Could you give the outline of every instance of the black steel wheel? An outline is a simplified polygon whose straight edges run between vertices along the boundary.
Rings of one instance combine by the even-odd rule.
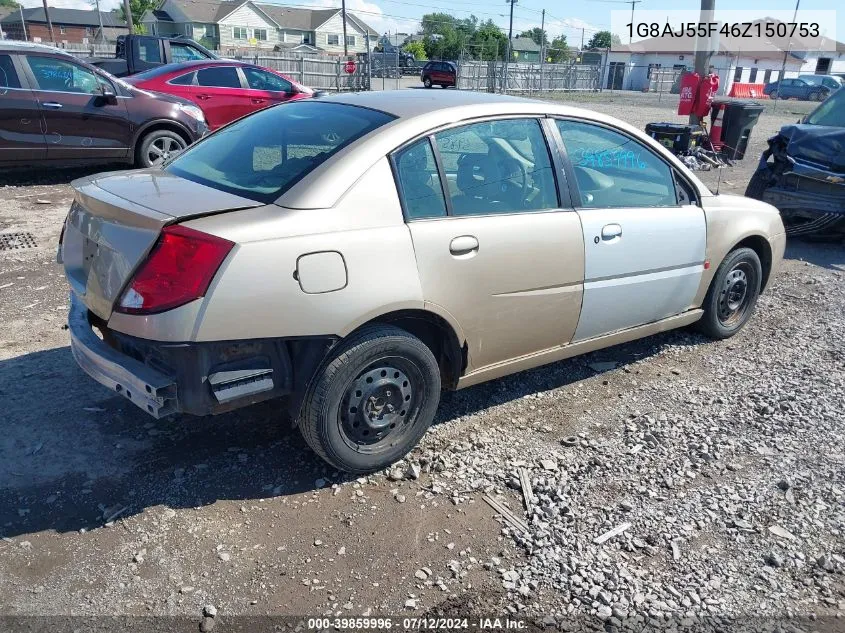
[[[751,317],[755,308],[762,284],[762,266],[757,254],[753,249],[742,247],[730,252],[717,270],[703,304],[704,314],[698,324],[701,331],[714,338],[722,339],[731,337],[739,331]]]
[[[311,448],[332,466],[348,472],[363,473],[377,471],[398,460],[413,448],[431,424],[439,402],[440,388],[440,371],[436,360],[430,349],[421,340],[395,326],[380,325],[364,328],[339,345],[337,350],[318,372],[308,389],[299,422],[301,433]]]

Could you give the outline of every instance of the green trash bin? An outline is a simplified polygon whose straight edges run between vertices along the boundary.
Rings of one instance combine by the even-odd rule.
[[[723,146],[721,150],[722,155],[732,160],[743,160],[746,151],[752,130],[764,109],[764,105],[757,102],[741,101],[730,101],[725,104],[725,108],[721,139]]]

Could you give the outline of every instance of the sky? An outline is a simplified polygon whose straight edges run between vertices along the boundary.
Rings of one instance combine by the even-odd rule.
[[[419,28],[419,19],[423,14],[435,11],[445,12],[459,18],[475,15],[480,20],[492,19],[508,32],[509,4],[504,0],[347,0],[347,10],[357,12],[360,17],[378,31],[412,33]],[[610,29],[611,10],[630,10],[630,3],[623,0],[519,0],[514,6],[513,34],[541,25],[541,10],[546,8],[545,25],[550,39],[564,33],[570,46],[580,46],[583,32],[585,44],[595,31]],[[715,0],[716,8],[744,9],[763,17],[771,10],[791,11],[795,8],[795,0],[746,0],[741,4],[724,0]],[[700,5],[699,0],[641,0],[634,11],[640,9],[659,10],[697,9]],[[292,6],[340,7],[340,0],[272,0],[276,4]],[[801,0],[801,10],[834,10],[839,3],[835,0]],[[50,6],[74,8],[93,8],[94,0],[47,0]],[[845,41],[845,8],[837,12],[836,36],[839,41]],[[122,0],[100,0],[101,10],[108,10],[116,7]],[[41,0],[21,0],[24,6],[41,6]],[[267,3],[271,0],[256,0]]]

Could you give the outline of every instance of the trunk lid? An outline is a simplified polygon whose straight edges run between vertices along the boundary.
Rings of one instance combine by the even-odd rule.
[[[126,284],[156,242],[163,226],[196,216],[260,206],[261,203],[207,187],[155,169],[139,171],[107,173],[73,181],[75,197],[65,224],[63,237],[59,250],[59,259],[73,291],[93,313],[104,319],[108,319]]]

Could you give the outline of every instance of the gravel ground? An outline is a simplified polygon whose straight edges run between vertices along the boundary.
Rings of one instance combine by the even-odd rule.
[[[209,603],[220,615],[392,614],[517,615],[538,626],[642,629],[649,624],[699,628],[753,620],[762,629],[787,616],[815,617],[809,628],[842,627],[845,610],[845,418],[843,246],[790,242],[783,270],[758,304],[757,314],[742,333],[729,341],[713,342],[688,331],[671,332],[444,396],[435,427],[406,461],[383,475],[346,479],[316,459],[271,403],[212,419],[151,420],[121,399],[112,398],[77,369],[67,348],[65,283],[54,261],[58,230],[70,201],[69,179],[85,172],[26,172],[0,176],[0,232],[31,231],[38,248],[0,252],[0,401],[4,402],[0,464],[0,614],[183,615],[199,624]],[[640,128],[650,121],[672,120],[672,108],[649,95],[570,96],[572,103],[622,117]],[[721,174],[721,191],[742,193],[767,136],[797,118],[801,103],[765,112],[752,137],[749,158]],[[511,524],[485,502],[485,496],[508,507],[519,520]],[[526,511],[520,475],[530,488],[530,510]]]

